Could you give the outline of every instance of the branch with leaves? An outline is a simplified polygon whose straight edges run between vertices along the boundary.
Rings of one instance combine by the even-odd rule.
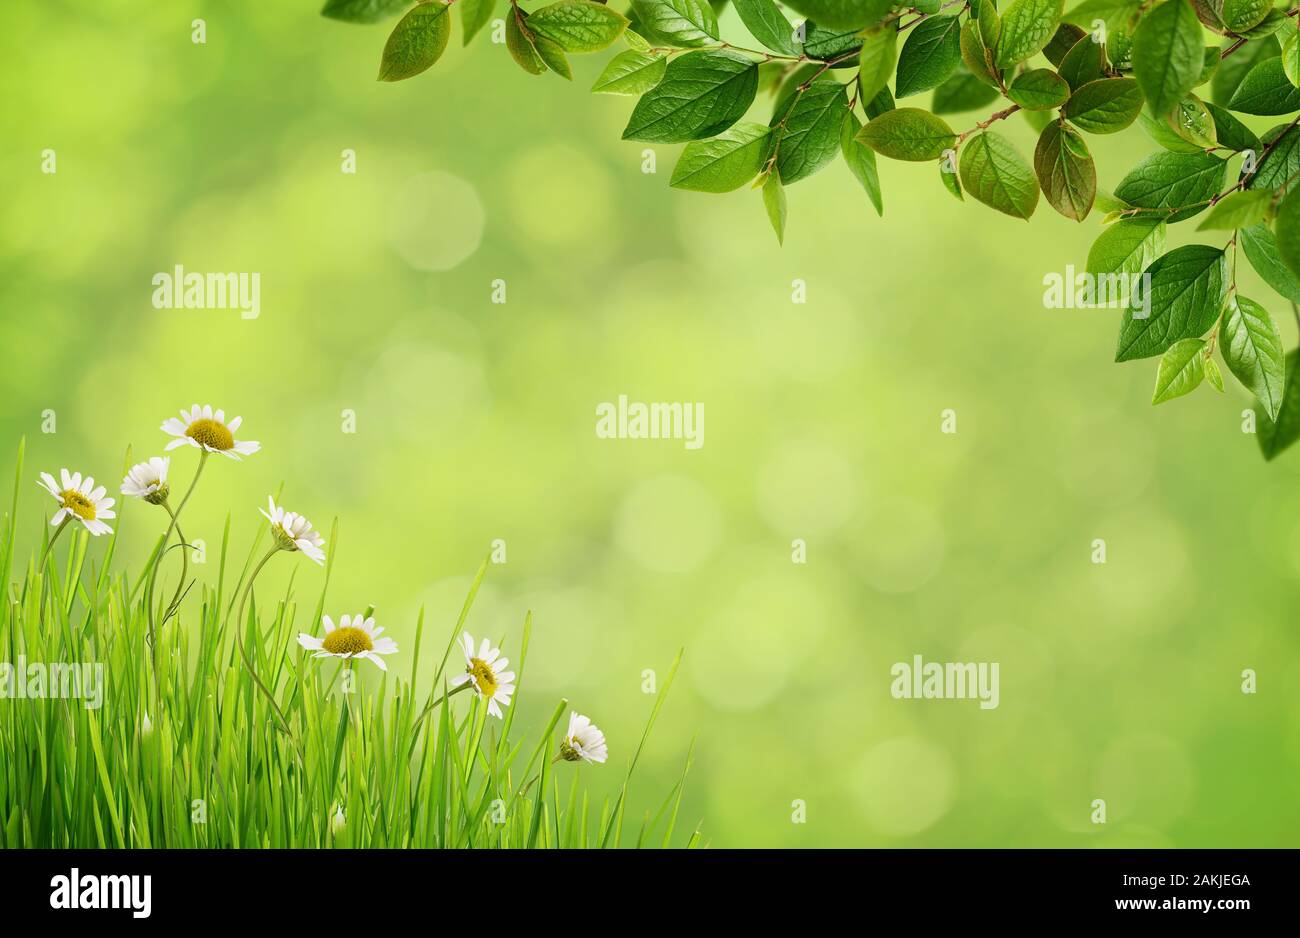
[[[1204,382],[1225,389],[1215,354],[1256,400],[1250,416],[1264,457],[1270,460],[1300,439],[1300,382],[1296,350],[1285,354],[1279,330],[1265,306],[1236,292],[1238,253],[1294,311],[1300,300],[1300,150],[1300,8],[1267,0],[1085,0],[1067,13],[1059,0],[966,0],[770,0],[730,0],[756,48],[723,40],[717,14],[729,0],[633,0],[625,14],[593,0],[557,0],[527,11],[510,0],[500,25],[508,52],[525,71],[573,78],[567,56],[626,46],[608,62],[592,91],[638,96],[622,138],[656,144],[685,144],[671,175],[672,187],[711,193],[757,188],[778,239],[784,239],[788,187],[842,158],[878,213],[884,210],[876,157],[938,164],[940,182],[959,200],[966,196],[1015,218],[1030,219],[1041,199],[1066,218],[1082,222],[1097,208],[1105,227],[1088,254],[1087,281],[1142,284],[1125,297],[1116,362],[1159,357],[1153,404],[1188,394]],[[324,16],[365,24],[401,14],[382,53],[379,79],[401,81],[428,70],[445,51],[452,29],[451,3],[436,0],[326,0]],[[1119,133],[1136,123],[1156,147],[1108,192],[1100,190],[1087,136]],[[455,0],[466,45],[492,21],[502,0]],[[1027,121],[1039,137],[1030,162],[996,127],[1012,119]],[[1199,216],[1205,243],[1165,249],[1168,228]],[[1286,116],[1286,121],[1259,135],[1237,116]],[[760,94],[773,97],[767,123],[745,121]],[[946,116],[981,111],[989,116],[955,132]],[[896,103],[929,92],[929,108]]]

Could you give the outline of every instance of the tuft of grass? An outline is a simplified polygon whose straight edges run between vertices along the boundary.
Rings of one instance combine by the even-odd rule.
[[[450,659],[488,567],[485,559],[436,662],[421,658],[427,623],[421,610],[414,644],[402,648],[411,661],[409,676],[386,671],[376,692],[342,693],[346,665],[332,659],[310,660],[294,639],[298,631],[314,632],[324,607],[333,553],[310,620],[301,624],[292,581],[283,596],[253,596],[240,622],[233,615],[259,546],[255,541],[241,572],[229,561],[231,524],[226,522],[215,586],[189,583],[179,612],[160,625],[154,675],[143,589],[151,564],[166,563],[171,552],[160,541],[139,574],[109,573],[117,534],[94,541],[84,532],[63,543],[37,568],[49,532],[27,566],[14,570],[19,487],[23,485],[24,446],[20,444],[14,493],[0,540],[0,580],[7,588],[0,617],[0,662],[102,663],[102,706],[90,710],[82,699],[0,699],[0,846],[7,848],[296,848],[371,847],[576,848],[621,846],[632,773],[670,687],[681,653],[673,661],[615,797],[597,801],[583,784],[593,772],[618,772],[613,764],[588,770],[553,761],[568,701],[556,700],[543,733],[530,739],[513,732],[519,694],[498,722],[474,695],[446,696]],[[626,846],[672,845],[690,755],[680,779]],[[237,628],[259,678],[288,722],[287,732],[239,656]],[[521,691],[532,624],[527,616],[516,661]],[[700,844],[699,830],[680,840],[685,847]],[[157,620],[171,592],[159,589]]]

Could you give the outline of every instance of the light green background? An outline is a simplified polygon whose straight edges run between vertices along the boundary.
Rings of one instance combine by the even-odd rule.
[[[462,50],[458,31],[433,72],[392,87],[373,81],[387,30],[321,20],[313,2],[5,3],[0,22],[6,105],[0,111],[1,444],[8,455],[28,437],[23,533],[34,543],[46,505],[32,479],[66,464],[116,484],[128,444],[139,459],[162,450],[161,421],[193,402],[225,407],[265,449],[242,463],[214,461],[191,508],[187,533],[216,547],[229,509],[241,559],[270,490],[323,527],[341,519],[330,611],[376,606],[408,665],[416,609],[429,606],[428,654],[444,640],[472,573],[495,537],[507,540],[508,564],[492,568],[471,625],[516,651],[525,610],[535,611],[534,647],[519,703],[521,725],[535,728],[562,694],[607,731],[613,764],[584,772],[599,793],[614,787],[649,708],[641,673],[687,655],[633,795],[638,810],[656,805],[698,738],[681,824],[699,820],[713,846],[1294,845],[1300,832],[1297,576],[1300,571],[1300,456],[1266,465],[1239,425],[1249,399],[1236,387],[1150,408],[1155,362],[1112,365],[1118,311],[1044,310],[1042,275],[1083,263],[1100,219],[1073,225],[1043,206],[1029,225],[951,198],[930,165],[881,163],[887,214],[880,220],[842,164],[792,188],[786,247],[777,247],[755,191],[712,197],[667,188],[676,147],[657,146],[658,173],[642,173],[643,145],[618,140],[633,100],[585,92],[608,54],[575,59],[575,82],[525,75],[486,34]],[[910,657],[1001,662],[1001,706],[891,699],[889,667]],[[623,393],[637,400],[705,402],[706,445],[596,439],[595,405]],[[193,271],[260,271],[262,316],[152,308],[150,278],[180,262]],[[162,523],[158,512],[132,504],[121,514],[118,560],[136,570]],[[1136,129],[1093,146],[1107,187],[1151,146]],[[1269,306],[1294,346],[1291,313],[1246,270],[1240,288]],[[315,599],[321,573],[298,557],[297,595]],[[196,453],[174,453],[175,479],[187,480]],[[1091,799],[1107,799],[1109,824],[1089,824]],[[1017,119],[1006,130],[1029,153],[1034,135]],[[1242,668],[1258,670],[1259,694],[1240,693]],[[192,17],[207,19],[207,45],[190,42]],[[790,563],[793,538],[807,539],[808,564]],[[42,149],[57,150],[58,174],[40,173]],[[1090,563],[1093,538],[1107,540],[1108,563]],[[944,408],[957,411],[958,433],[939,433]],[[358,173],[339,172],[343,149],[356,150]],[[508,303],[489,302],[495,278],[507,281]],[[341,433],[343,409],[356,409],[358,433]],[[57,434],[40,433],[44,409],[57,411]],[[807,304],[791,303],[792,280],[807,282]],[[790,823],[794,800],[807,802],[807,824]]]

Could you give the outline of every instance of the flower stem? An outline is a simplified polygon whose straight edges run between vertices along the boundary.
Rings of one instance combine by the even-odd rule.
[[[71,512],[64,517],[57,527],[56,530],[49,540],[38,564],[37,571],[40,572],[44,570],[48,558],[51,552],[55,542],[66,527],[68,526],[72,519]]]
[[[473,681],[465,683],[453,688],[437,699],[428,703],[414,723],[413,728],[418,726],[438,705],[444,702],[450,697],[464,690],[471,688]]]
[[[236,637],[239,654],[255,685],[268,700],[279,722],[279,726],[287,735],[293,736],[288,721],[270,689],[262,681],[255,669],[244,645],[243,632],[244,627],[243,620],[244,609],[255,580],[261,570],[271,558],[282,549],[277,543],[265,554],[252,571],[240,599],[236,621]]]
[[[164,536],[162,548],[151,569],[145,597],[148,627],[148,639],[151,649],[151,655],[156,673],[157,662],[155,646],[156,642],[153,602],[153,598],[158,570],[173,531],[177,529],[179,517],[194,491],[205,466],[209,453],[206,449],[200,451],[199,463],[190,484],[177,509],[173,512],[165,502],[170,518],[170,522]]]
[[[43,610],[45,591],[44,569],[55,542],[73,518],[70,512],[57,527],[55,532],[50,538],[43,552],[35,571],[43,577],[40,599],[38,608]],[[22,598],[25,602],[28,584],[25,582],[23,587]]]
[[[183,595],[185,587],[185,582],[188,571],[188,554],[189,546],[178,522],[178,513],[173,511],[168,501],[164,500],[161,504],[167,511],[171,517],[181,548],[182,566],[180,578],[175,592],[160,621],[160,626],[166,622],[176,611]]]

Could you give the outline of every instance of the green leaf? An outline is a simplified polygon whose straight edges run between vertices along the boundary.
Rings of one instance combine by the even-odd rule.
[[[605,5],[587,0],[558,0],[560,1],[535,10],[528,17],[527,26],[536,35],[551,41],[567,53],[593,52],[606,48],[616,42],[628,24],[627,18]]]
[[[1000,91],[1000,70],[995,69],[992,63],[992,53],[981,39],[977,23],[970,21],[962,26],[959,41],[962,61],[973,75],[991,87]]]
[[[873,120],[885,113],[895,109],[895,102],[891,93],[888,88],[882,88],[875,97],[865,103],[863,108],[868,120]]]
[[[1216,129],[1212,116],[1204,103],[1194,95],[1189,94],[1177,104],[1165,119],[1166,124],[1175,135],[1199,149],[1212,149],[1217,146]]]
[[[1065,103],[1070,96],[1070,87],[1066,81],[1048,69],[1033,69],[1021,73],[1015,77],[1008,89],[1007,96],[1015,103],[1028,110],[1043,110],[1057,107]]]
[[[861,124],[852,112],[847,111],[842,125],[840,146],[844,159],[850,170],[867,193],[878,215],[883,215],[883,202],[875,154],[872,150],[857,139]]]
[[[656,86],[664,77],[668,62],[663,56],[628,49],[612,59],[592,86],[592,92],[628,95],[641,94]]]
[[[412,0],[327,0],[321,11],[322,16],[342,21],[367,24],[377,22],[395,15],[407,7]]]
[[[765,47],[777,53],[785,55],[799,55],[799,50],[794,38],[794,28],[777,6],[774,0],[734,0],[734,6],[741,20],[752,36]]]
[[[572,80],[572,72],[564,51],[559,45],[549,38],[534,34],[530,40],[537,53],[550,70],[568,80]]]
[[[1091,247],[1087,261],[1087,271],[1093,275],[1116,274],[1127,277],[1144,272],[1164,251],[1167,227],[1160,219],[1138,217],[1118,221],[1105,229]]]
[[[434,65],[446,48],[450,33],[449,5],[441,0],[428,0],[413,7],[396,25],[383,50],[378,80],[391,82],[409,79]]]
[[[1219,14],[1221,21],[1230,31],[1242,35],[1263,21],[1272,8],[1272,0],[1221,0]]]
[[[625,30],[622,37],[625,44],[631,49],[635,51],[646,52],[650,52],[652,48],[651,42],[641,35],[631,25]]]
[[[756,93],[758,72],[757,64],[741,54],[728,50],[701,50],[687,53],[671,61],[661,82],[640,98],[623,133],[623,138],[651,142],[683,142],[715,136],[738,121],[748,109]]]
[[[1278,254],[1285,265],[1294,274],[1300,277],[1300,189],[1295,189],[1280,202],[1274,222],[1274,230]]]
[[[1265,218],[1272,197],[1270,192],[1262,190],[1234,192],[1215,205],[1198,226],[1196,230],[1232,230],[1252,226]]]
[[[708,0],[632,0],[632,9],[638,18],[638,29],[649,37],[673,46],[686,47],[706,45],[718,41],[720,37],[716,15]]]
[[[1258,153],[1261,148],[1261,141],[1248,127],[1224,108],[1211,102],[1204,102],[1206,108],[1214,121],[1216,138],[1220,147],[1240,152],[1248,149]]]
[[[1214,324],[1224,305],[1228,280],[1225,253],[1221,250],[1204,245],[1194,244],[1177,248],[1159,258],[1147,268],[1144,288],[1133,292],[1123,317],[1116,355],[1117,362],[1150,357],[1163,353],[1179,340],[1200,337]]]
[[[1295,126],[1289,124],[1276,126],[1266,133],[1261,142],[1268,151],[1258,163],[1253,174],[1247,182],[1247,188],[1273,191],[1280,190],[1294,181],[1300,170],[1300,130]]]
[[[935,88],[950,76],[957,68],[961,61],[960,36],[960,24],[957,16],[936,16],[923,21],[910,32],[899,56],[895,88],[896,98],[902,98]]]
[[[1206,343],[1199,338],[1188,338],[1174,343],[1163,355],[1159,364],[1152,400],[1153,405],[1158,404],[1188,394],[1201,384],[1205,376],[1205,357]]]
[[[780,244],[783,244],[787,215],[787,205],[786,194],[778,176],[774,173],[769,175],[762,188],[762,197],[767,215]]]
[[[1270,419],[1276,419],[1282,405],[1286,374],[1282,337],[1269,313],[1253,300],[1237,295],[1230,299],[1224,312],[1220,331],[1219,346],[1225,362],[1232,373],[1259,401]]]
[[[1202,68],[1197,80],[1196,85],[1198,87],[1210,81],[1216,73],[1221,62],[1219,51],[1211,47],[1206,47],[1203,51],[1203,57]]]
[[[473,38],[491,19],[495,4],[495,0],[460,0],[463,44],[467,46]]]
[[[967,141],[961,150],[959,164],[960,179],[964,190],[981,202],[999,211],[1017,218],[1028,219],[1033,213],[1038,201],[1039,189],[1033,172],[1008,139],[994,132],[983,131]]]
[[[1167,120],[1153,116],[1149,111],[1144,110],[1139,113],[1137,123],[1152,140],[1164,149],[1179,153],[1204,153],[1204,148],[1187,140],[1175,132]]]
[[[1292,85],[1300,86],[1300,31],[1291,31],[1282,46],[1282,63],[1284,73]]]
[[[999,38],[995,52],[995,63],[998,68],[1009,68],[1027,59],[1045,47],[1054,34],[1063,11],[1064,0],[1014,0],[1002,15]]]
[[[776,154],[776,169],[783,185],[788,186],[818,171],[834,158],[840,147],[840,137],[847,101],[845,86],[829,76],[823,75],[812,83],[806,90],[793,96],[787,107],[774,114],[771,123]]]
[[[1293,350],[1285,358],[1285,378],[1281,405],[1275,418],[1270,418],[1268,414],[1259,410],[1262,404],[1256,407],[1257,421],[1256,435],[1262,454],[1270,461],[1300,439],[1300,371],[1298,358],[1300,351]]]
[[[1286,74],[1280,56],[1263,60],[1251,68],[1229,100],[1227,106],[1230,110],[1253,115],[1276,115],[1292,113],[1300,109],[1300,89],[1293,85]]]
[[[979,3],[977,11],[973,6],[970,20],[975,23],[979,40],[984,47],[989,53],[988,61],[989,67],[993,67],[992,50],[996,49],[1001,33],[1001,21],[998,15],[995,2],[992,0],[988,3]]]
[[[1077,25],[1061,23],[1057,28],[1051,39],[1042,51],[1044,55],[1054,67],[1059,68],[1067,55],[1080,41],[1088,37],[1088,33]]]
[[[939,165],[941,181],[947,190],[959,201],[964,201],[964,196],[962,192],[958,172],[949,170],[947,161],[941,161]]]
[[[1290,17],[1278,9],[1272,8],[1267,11],[1265,16],[1257,25],[1246,30],[1241,31],[1240,35],[1245,38],[1254,39],[1270,36],[1282,30],[1282,28],[1292,23]]]
[[[1105,77],[1105,62],[1104,47],[1089,35],[1077,43],[1064,57],[1058,70],[1061,77],[1065,79],[1073,91],[1088,83]]]
[[[1063,111],[1065,117],[1081,129],[1094,134],[1115,133],[1131,125],[1143,107],[1143,95],[1136,80],[1130,78],[1103,78],[1084,84],[1072,93]]]
[[[547,66],[528,37],[524,33],[520,25],[520,19],[526,19],[526,14],[521,10],[506,17],[506,43],[509,53],[522,68],[532,74],[541,74],[547,71]]]
[[[927,111],[914,108],[901,108],[881,114],[863,127],[857,137],[878,153],[889,158],[908,161],[925,161],[937,159],[956,143],[956,135],[945,121]]]
[[[1247,42],[1226,59],[1222,59],[1219,66],[1211,80],[1211,101],[1225,107],[1251,69],[1260,62],[1268,58],[1279,56],[1279,47],[1273,36],[1262,40]],[[1226,50],[1237,41],[1225,39],[1222,52]]]
[[[1129,26],[1142,5],[1142,0],[1084,0],[1084,2],[1074,7],[1064,15],[1063,20],[1089,30],[1093,29],[1093,22],[1099,19],[1105,23],[1108,34],[1117,32]]]
[[[968,72],[962,71],[947,80],[935,89],[931,107],[932,112],[936,114],[960,113],[985,107],[998,98],[998,92]]]
[[[1038,181],[1049,204],[1062,215],[1076,221],[1081,221],[1089,214],[1096,196],[1096,172],[1094,162],[1081,135],[1069,126],[1059,122],[1053,122],[1043,130],[1035,150],[1034,167]]]
[[[1206,379],[1221,393],[1225,391],[1224,383],[1221,372],[1218,366],[1212,358],[1206,357],[1203,361]]]
[[[869,101],[884,88],[893,75],[897,53],[897,24],[890,24],[878,30],[870,31],[864,36],[859,56],[859,75],[860,97],[864,102]]]
[[[1142,18],[1133,36],[1133,60],[1134,74],[1153,112],[1161,117],[1197,85],[1203,65],[1205,49],[1200,22],[1188,0],[1165,0]]]
[[[1300,305],[1300,280],[1283,262],[1278,252],[1276,240],[1272,230],[1263,224],[1239,230],[1239,239],[1244,252],[1251,265],[1268,286],[1290,302]]]
[[[851,58],[851,54],[860,50],[862,43],[862,39],[857,30],[840,31],[823,27],[811,21],[804,23],[805,33],[803,51],[809,58],[820,61],[840,61],[839,67],[850,67],[847,58]]]
[[[856,29],[880,23],[894,7],[894,0],[789,0],[785,5],[827,27],[838,29]]]
[[[1210,154],[1157,152],[1144,159],[1127,174],[1115,188],[1114,195],[1134,207],[1169,210],[1165,219],[1171,223],[1192,217],[1207,208],[1210,200],[1223,189],[1228,162]]]
[[[672,174],[670,187],[704,192],[719,193],[734,191],[752,180],[762,168],[768,149],[769,127],[756,123],[739,123],[713,139],[689,142],[680,156]]]

